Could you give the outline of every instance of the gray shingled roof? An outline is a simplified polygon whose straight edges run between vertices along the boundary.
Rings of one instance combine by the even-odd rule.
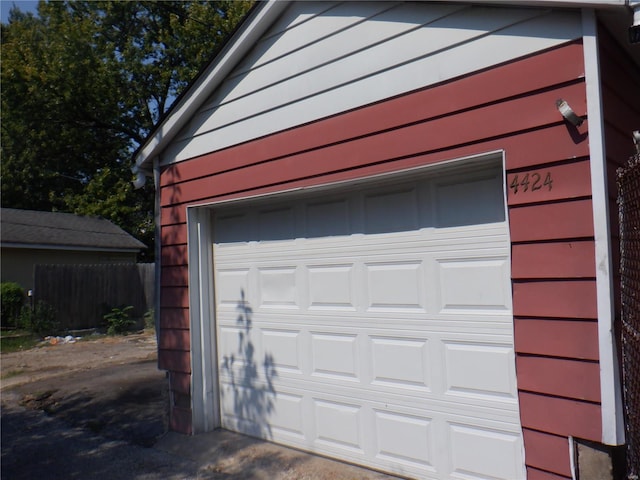
[[[33,247],[78,247],[84,250],[121,250],[137,251],[147,247],[142,243],[114,224],[104,219],[57,212],[46,212],[5,208],[0,208],[0,239],[3,246],[22,247],[26,248]]]

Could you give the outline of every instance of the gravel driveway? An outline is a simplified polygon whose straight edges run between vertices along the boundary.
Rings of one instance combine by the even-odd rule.
[[[2,353],[0,358],[1,426],[1,475],[2,480],[23,479],[124,479],[147,480],[163,479],[262,480],[317,480],[321,479],[352,480],[390,480],[394,477],[304,453],[222,430],[192,437],[166,432],[168,396],[166,375],[156,369],[156,347],[154,334],[148,332],[124,337],[105,337],[69,344],[47,345],[23,352]]]

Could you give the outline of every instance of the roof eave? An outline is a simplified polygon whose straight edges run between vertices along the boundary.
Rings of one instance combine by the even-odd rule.
[[[143,244],[137,247],[132,246],[128,247],[85,246],[73,245],[47,244],[39,244],[15,242],[1,242],[0,246],[2,248],[29,249],[36,250],[54,250],[77,251],[103,252],[122,253],[138,253],[148,247]]]
[[[289,5],[290,1],[269,1],[264,3],[260,2],[257,7],[252,10],[240,29],[229,40],[216,57],[203,71],[187,89],[186,93],[165,118],[150,135],[134,157],[136,166],[143,171],[150,171],[153,161],[172,140],[223,80],[231,70],[255,44],[263,33],[270,27],[273,22]]]

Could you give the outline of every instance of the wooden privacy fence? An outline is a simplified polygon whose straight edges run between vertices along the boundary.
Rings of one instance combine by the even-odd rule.
[[[61,328],[73,330],[105,326],[103,316],[113,308],[131,305],[133,309],[129,314],[132,319],[141,319],[147,311],[154,308],[154,264],[102,264],[100,265],[36,265],[34,273],[34,301],[46,303],[55,309],[57,319]]]

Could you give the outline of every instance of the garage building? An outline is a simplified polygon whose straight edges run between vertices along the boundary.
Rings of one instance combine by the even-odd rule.
[[[411,478],[509,479],[556,480],[572,478],[576,445],[583,441],[611,447],[625,443],[616,339],[618,246],[615,171],[633,152],[632,131],[640,126],[640,55],[625,40],[632,13],[626,1],[485,2],[259,2],[208,67],[202,72],[136,154],[137,171],[155,176],[158,204],[160,276],[159,368],[169,371],[172,394],[170,428],[191,435],[220,427]]]

